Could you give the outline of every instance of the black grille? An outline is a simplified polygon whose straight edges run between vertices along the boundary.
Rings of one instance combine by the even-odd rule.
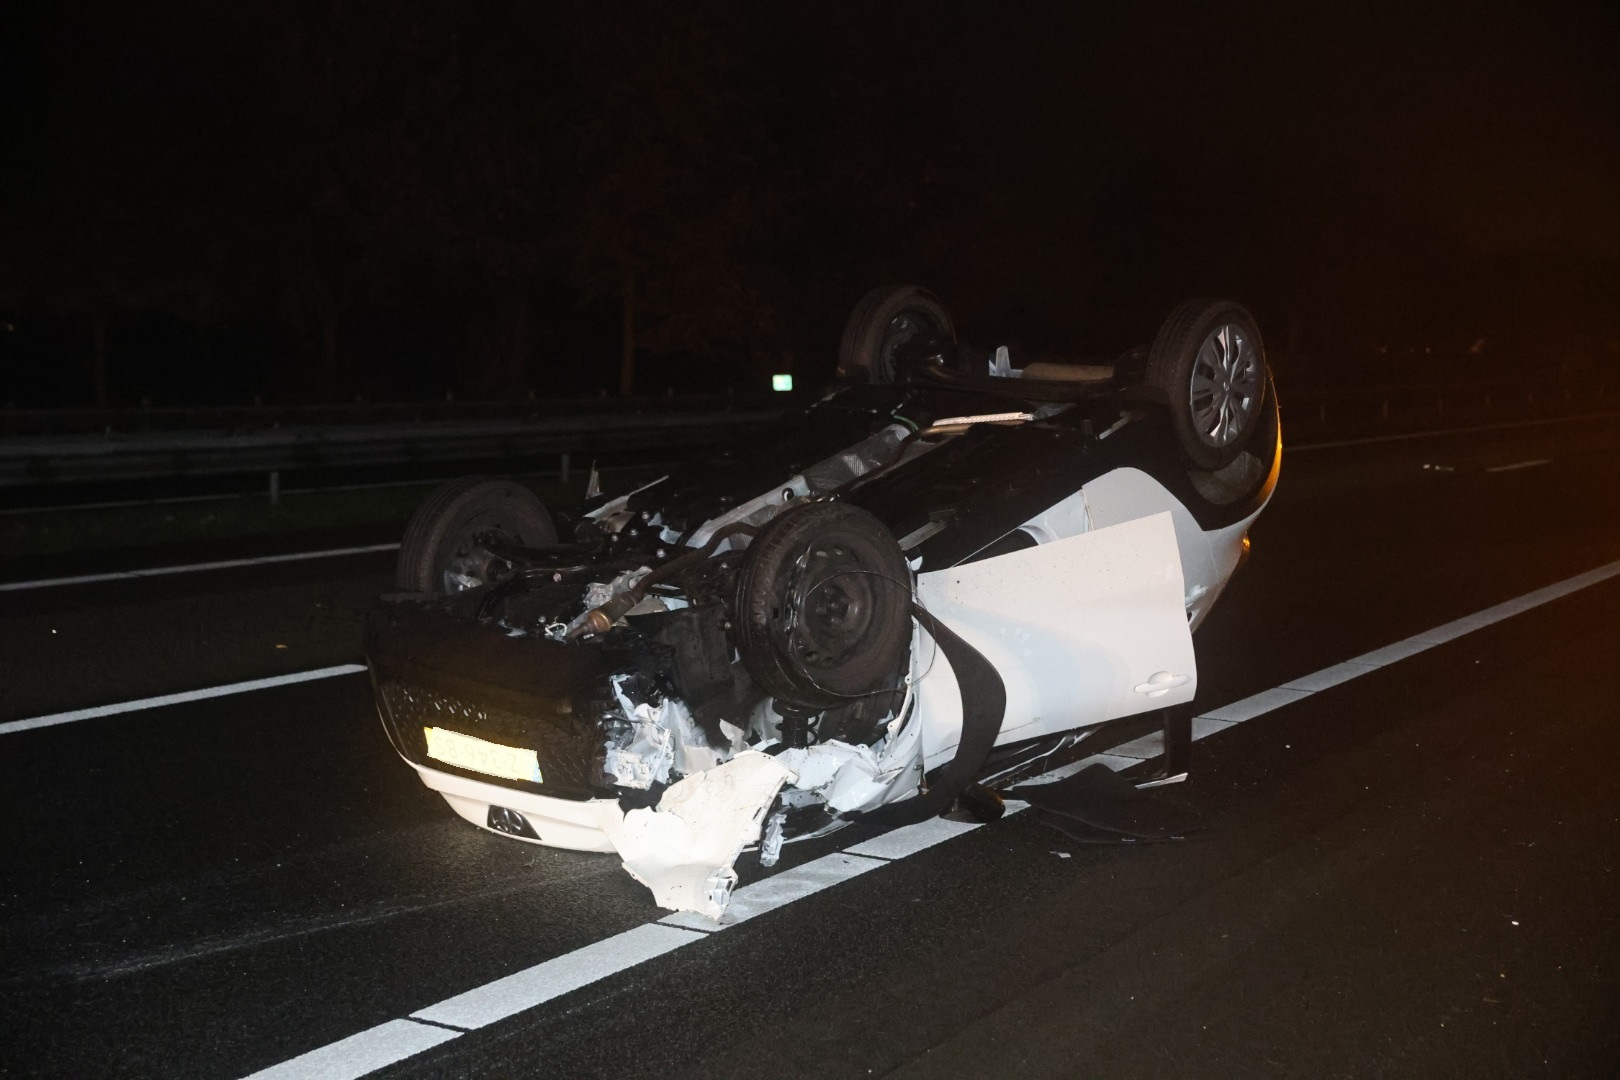
[[[393,681],[379,681],[378,690],[386,719],[402,752],[418,764],[515,789],[556,796],[580,798],[612,794],[600,770],[607,738],[598,720],[576,718],[565,703],[553,703],[554,711],[529,714],[471,701],[426,687]],[[499,743],[536,750],[543,783],[510,780],[465,770],[426,756],[426,727],[437,727]]]

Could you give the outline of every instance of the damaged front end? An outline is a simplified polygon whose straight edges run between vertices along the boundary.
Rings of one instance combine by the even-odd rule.
[[[771,862],[782,841],[836,827],[839,815],[907,796],[920,783],[920,738],[907,720],[913,575],[889,530],[864,510],[821,496],[897,455],[904,430],[891,427],[772,491],[685,531],[628,497],[601,504],[575,528],[585,544],[522,551],[494,536],[479,541],[519,567],[507,578],[446,596],[415,593],[388,596],[367,624],[367,650],[380,713],[394,747],[467,820],[488,829],[550,846],[617,853],[665,906],[720,916],[741,850],[764,839],[763,860]]]

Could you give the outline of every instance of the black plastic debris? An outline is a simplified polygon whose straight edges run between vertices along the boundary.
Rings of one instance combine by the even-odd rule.
[[[1169,800],[1157,791],[1141,791],[1105,765],[1094,764],[1066,779],[1054,783],[1020,786],[1004,791],[1002,795],[1029,803],[1036,820],[1079,842],[1094,844],[1119,844],[1159,842],[1182,839],[1206,826],[1197,812]]]

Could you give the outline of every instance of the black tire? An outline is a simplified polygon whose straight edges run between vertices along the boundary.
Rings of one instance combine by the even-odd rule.
[[[1181,453],[1188,467],[1207,470],[1221,468],[1240,454],[1261,422],[1268,375],[1261,335],[1251,315],[1242,306],[1227,300],[1197,299],[1184,302],[1173,310],[1162,325],[1147,356],[1145,380],[1167,400]]]
[[[920,333],[936,341],[953,362],[957,338],[954,324],[946,308],[933,294],[916,285],[880,287],[866,294],[853,310],[845,325],[839,348],[838,372],[841,377],[878,384],[894,383],[897,376],[895,353],[900,346],[914,342]]]
[[[740,657],[759,686],[779,700],[799,707],[821,709],[846,704],[885,689],[885,682],[905,660],[911,636],[911,576],[902,551],[889,530],[868,511],[842,503],[812,503],[786,511],[773,520],[747,550],[738,579],[735,638]]]
[[[401,590],[446,595],[498,580],[511,568],[478,546],[475,539],[488,532],[498,532],[524,546],[542,546],[557,543],[554,522],[542,501],[525,487],[510,480],[471,477],[454,480],[435,491],[416,511],[406,529],[397,562],[396,581]]]

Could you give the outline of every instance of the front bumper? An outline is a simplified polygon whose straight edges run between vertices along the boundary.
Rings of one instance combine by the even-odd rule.
[[[602,772],[609,734],[605,726],[619,712],[610,678],[617,673],[637,671],[658,658],[615,643],[566,645],[531,636],[516,636],[496,623],[476,619],[437,603],[404,600],[382,604],[368,621],[366,649],[380,718],[394,748],[417,770],[469,781],[509,796],[485,800],[493,805],[514,807],[519,796],[541,797],[553,802],[615,798],[615,780]],[[426,732],[432,727],[536,753],[541,773],[534,780],[500,779],[429,756]]]
[[[423,766],[406,758],[426,786],[440,793],[457,814],[478,827],[510,837],[548,846],[575,850],[607,853],[615,850],[608,831],[623,819],[623,811],[616,799],[566,799],[520,791]],[[533,837],[491,826],[491,807],[520,813],[535,833]]]

